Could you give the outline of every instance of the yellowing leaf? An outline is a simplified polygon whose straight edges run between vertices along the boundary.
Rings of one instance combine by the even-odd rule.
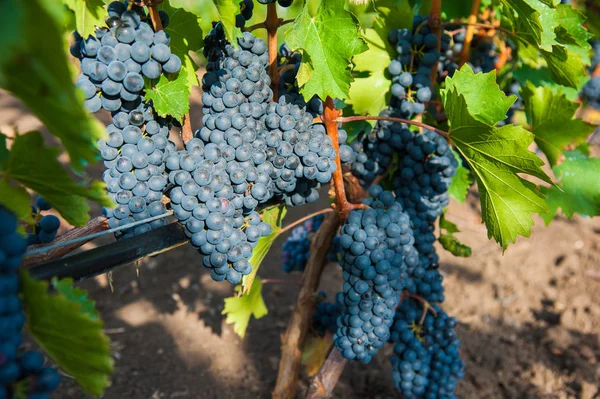
[[[316,375],[325,361],[330,348],[331,348],[333,341],[331,334],[327,334],[323,337],[317,336],[313,334],[309,334],[306,338],[302,354],[301,362],[305,367],[305,371],[309,377]]]
[[[245,335],[251,315],[257,320],[269,313],[262,296],[262,283],[260,279],[256,278],[253,283],[249,293],[247,295],[230,297],[224,300],[225,304],[222,314],[226,315],[226,324],[233,324],[234,332],[243,338]]]

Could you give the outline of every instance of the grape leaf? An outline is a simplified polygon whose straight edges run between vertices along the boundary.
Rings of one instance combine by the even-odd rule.
[[[242,284],[242,294],[247,294],[251,291],[253,283],[261,264],[274,242],[281,232],[283,220],[287,212],[287,208],[284,206],[277,206],[263,211],[261,212],[262,220],[271,226],[271,233],[267,236],[261,237],[253,250],[252,255],[249,261],[252,266],[252,272],[248,275],[243,277]]]
[[[542,170],[543,161],[527,148],[533,140],[533,135],[522,127],[514,125],[507,125],[500,128],[494,127],[502,118],[487,124],[477,119],[472,115],[469,105],[474,103],[465,97],[472,95],[480,95],[469,86],[480,84],[476,78],[454,81],[452,77],[446,79],[447,88],[441,91],[442,100],[450,125],[450,139],[467,162],[477,181],[481,200],[482,218],[488,230],[488,237],[493,237],[504,249],[515,240],[518,235],[528,236],[533,222],[530,213],[543,213],[547,208],[543,198],[532,183],[521,178],[518,174],[531,175],[551,184],[550,179]],[[508,109],[506,100],[487,105],[498,110],[492,110],[486,115],[504,115]],[[489,96],[496,97],[501,88],[488,86]],[[467,63],[462,70],[475,76]]]
[[[222,314],[226,315],[226,323],[233,324],[234,332],[243,338],[246,332],[251,315],[258,320],[268,313],[262,294],[262,283],[260,279],[255,278],[249,293],[246,295],[229,297],[224,300],[225,304]]]
[[[570,87],[577,88],[581,77],[586,75],[585,65],[582,63],[578,54],[568,51],[565,47],[556,45],[552,47],[552,52],[541,50],[541,53],[548,66],[551,77],[556,83]]]
[[[107,14],[103,0],[65,0],[64,4],[75,13],[76,28],[79,34],[84,38],[95,33],[95,26],[105,26],[104,22],[107,17]]]
[[[563,4],[558,6],[556,10],[560,24],[556,29],[557,41],[563,44],[567,50],[578,54],[582,62],[586,65],[590,65],[590,53],[591,47],[588,41],[592,36],[584,26],[586,19],[584,15],[570,5]],[[570,39],[574,40],[572,43]]]
[[[451,184],[448,191],[449,195],[460,203],[464,203],[468,192],[468,190],[474,181],[474,177],[468,169],[464,167],[462,163],[462,159],[458,153],[453,150],[453,154],[458,163],[455,176],[452,179]]]
[[[502,14],[511,22],[513,31],[516,37],[529,43],[537,47],[541,44],[543,27],[540,18],[540,13],[529,4],[527,0],[499,0],[505,7],[506,12]]]
[[[0,172],[0,176],[21,184],[26,187],[31,189],[47,200],[68,222],[76,226],[84,225],[89,218],[88,213],[90,208],[85,199],[89,199],[103,205],[110,206],[112,203],[108,197],[102,183],[94,182],[87,187],[82,184],[77,184],[71,180],[68,173],[58,161],[61,152],[58,148],[45,147],[41,133],[36,131],[17,136],[14,141],[10,154],[10,158],[5,161]],[[1,192],[0,198],[4,199],[8,192]]]
[[[555,216],[560,208],[561,213],[570,218],[576,213],[591,217],[600,215],[600,158],[590,158],[579,150],[569,151],[565,152],[565,160],[559,165],[553,166],[553,171],[560,180],[559,187],[552,187],[545,190],[547,194],[546,201],[551,212],[545,214],[541,214],[547,225]]]
[[[67,373],[72,376],[85,392],[91,395],[100,396],[105,388],[110,385],[109,375],[114,372],[109,339],[103,332],[103,322],[97,317],[91,317],[86,307],[82,306],[81,300],[71,301],[62,293],[48,295],[48,282],[35,281],[24,270],[21,274],[21,289],[23,297],[24,310],[27,317],[27,327],[30,333],[49,356]],[[64,285],[61,290],[68,290]]]
[[[349,97],[346,103],[351,105],[354,114],[378,115],[382,110],[386,109],[389,102],[391,81],[389,77],[386,73],[387,67],[391,61],[390,54],[394,51],[389,45],[386,39],[381,37],[374,29],[367,29],[363,36],[368,46],[368,50],[353,57],[353,62],[355,65],[354,71],[359,73],[351,84],[349,92]]]
[[[508,97],[499,89],[496,80],[496,71],[494,70],[488,73],[480,73],[474,74],[472,69],[468,65],[455,72],[452,78],[445,81],[447,90],[458,86],[467,103],[468,111],[473,118],[485,124],[491,125],[495,125],[497,121],[506,119],[506,111],[517,99],[517,95],[512,95]]]
[[[472,254],[472,250],[470,247],[463,244],[454,236],[454,233],[459,233],[460,231],[454,223],[445,218],[445,209],[444,212],[440,218],[439,222],[440,230],[440,234],[438,241],[442,244],[443,248],[450,252],[455,256],[462,257],[470,257]]]
[[[528,81],[532,83],[535,87],[541,86],[548,87],[554,90],[561,89],[569,101],[576,101],[579,97],[579,89],[560,85],[553,81],[548,68],[546,67],[535,69],[529,66],[523,66],[519,69],[512,72],[512,76],[523,86],[527,84]],[[582,87],[588,79],[585,77],[578,82],[578,87]]]
[[[235,15],[240,14],[239,1],[237,0],[213,0],[214,5],[216,6],[219,17],[219,20],[223,26],[226,38],[231,44],[237,47],[237,38],[242,36],[240,29],[235,26]]]
[[[373,3],[378,15],[375,18],[374,25],[380,33],[380,37],[384,40],[385,44],[388,45],[387,34],[394,29],[411,29],[414,15],[414,11],[408,2],[404,1],[390,0],[380,0]]]
[[[161,75],[157,84],[153,87],[146,87],[146,98],[153,101],[154,109],[158,115],[163,117],[170,115],[182,123],[184,115],[189,112],[190,106],[189,100],[190,92],[190,87],[188,83],[187,70],[183,68],[176,76],[170,80],[165,75]]]
[[[585,141],[594,129],[593,126],[574,116],[580,104],[569,101],[560,89],[554,91],[548,87],[536,87],[531,83],[527,83],[521,90],[527,116],[530,123],[530,129],[534,135],[536,143],[548,158],[550,165],[555,165],[564,151],[566,146],[570,144],[579,144]]]
[[[169,24],[164,30],[169,33],[171,40],[170,46],[172,53],[176,54],[182,61],[182,69],[187,72],[188,85],[190,89],[199,83],[195,72],[197,68],[189,53],[190,51],[196,52],[203,47],[203,34],[201,26],[201,18],[193,13],[181,8],[176,8],[171,5],[171,2],[163,2],[157,6],[169,14]]]
[[[446,1],[442,3],[442,11],[445,15],[445,19],[450,20],[463,18],[469,15],[472,5],[472,1],[466,0],[455,0],[451,1]]]
[[[26,190],[20,186],[12,185],[4,179],[0,179],[0,204],[15,213],[18,218],[26,221],[33,222],[33,219],[31,214],[30,197]],[[2,173],[0,170],[0,176]]]
[[[52,286],[57,292],[61,294],[70,302],[80,304],[82,312],[86,314],[91,320],[99,320],[99,315],[95,308],[95,301],[90,300],[86,291],[80,288],[74,287],[72,278],[67,278],[59,280],[55,278],[52,281]]]
[[[106,133],[104,127],[83,108],[83,99],[79,97],[71,77],[62,38],[63,31],[45,7],[53,7],[63,11],[63,6],[58,2],[44,2],[44,7],[36,0],[7,0],[0,2],[0,37],[3,37],[3,56],[0,60],[0,87],[9,91],[21,100],[44,124],[49,131],[61,140],[70,157],[72,167],[80,171],[86,164],[97,160],[98,153],[94,143]]]
[[[310,15],[308,5],[305,5],[301,14],[295,21],[292,27],[287,33],[288,45],[293,49],[301,49],[303,58],[298,75],[298,84],[302,83],[301,91],[305,99],[309,99],[316,95],[324,99],[328,96],[343,99],[348,97],[350,85],[352,81],[349,65],[352,57],[367,50],[367,46],[360,36],[356,18],[350,13],[344,10],[344,0],[323,0],[315,15]]]
[[[1,133],[0,134],[0,166],[10,155],[8,150],[6,140],[7,142],[7,136]]]

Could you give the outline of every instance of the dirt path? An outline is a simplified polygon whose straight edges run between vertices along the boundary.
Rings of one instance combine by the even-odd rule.
[[[439,248],[447,295],[446,310],[460,321],[458,334],[462,341],[461,353],[466,363],[466,376],[457,389],[459,398],[600,398],[600,220],[576,218],[572,221],[559,219],[546,228],[538,219],[530,239],[520,239],[503,256],[499,247],[486,239],[485,227],[481,225],[476,197],[471,196],[466,204],[451,204],[448,216],[463,232],[458,236],[473,249],[473,257],[466,259],[455,258]],[[185,246],[141,263],[139,279],[133,265],[118,270],[113,274],[115,292],[110,291],[105,275],[81,284],[97,302],[115,351],[116,367],[113,384],[103,397],[109,399],[203,398],[268,398],[275,382],[279,357],[280,334],[284,331],[298,290],[294,285],[265,285],[264,292],[269,314],[259,321],[251,320],[247,335],[243,340],[236,336],[220,315],[224,298],[232,293],[229,285],[212,281],[202,266],[198,255],[191,247]],[[335,398],[385,398],[398,397],[392,383],[388,358],[391,348],[387,348],[367,366],[352,364],[346,369],[335,392]],[[6,95],[0,95],[0,128],[5,133],[17,125],[22,132],[39,127],[39,122],[27,114],[19,104]],[[281,271],[280,241],[264,262],[260,273],[263,278],[299,280],[300,274],[287,275]],[[331,264],[326,271],[321,287],[332,296],[342,284],[339,266]],[[73,382],[66,382],[53,398],[85,398]],[[291,221],[322,206],[294,209],[286,220]],[[303,375],[301,392],[309,379]]]

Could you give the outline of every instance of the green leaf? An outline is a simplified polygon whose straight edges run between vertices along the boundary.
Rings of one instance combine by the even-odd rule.
[[[1,133],[0,134],[0,168],[2,164],[10,155],[7,146],[7,136]]]
[[[462,257],[471,257],[472,251],[470,247],[463,244],[454,236],[454,233],[459,233],[460,231],[455,224],[446,219],[445,210],[439,220],[440,228],[441,233],[438,240],[441,244],[443,248],[450,252],[455,256]]]
[[[105,26],[104,22],[107,17],[107,14],[103,0],[65,0],[64,3],[67,7],[73,11],[75,15],[76,24],[76,28],[79,34],[84,38],[95,33],[95,26]]]
[[[578,150],[565,152],[565,161],[559,165],[554,166],[553,170],[556,176],[560,179],[559,188],[555,186],[545,190],[547,193],[546,201],[550,210],[548,214],[541,214],[547,224],[555,217],[560,208],[561,213],[570,218],[576,213],[591,217],[600,215],[600,158],[590,158]]]
[[[15,213],[19,219],[20,219],[32,222],[33,220],[31,214],[30,197],[26,190],[23,187],[9,184],[6,180],[0,178],[0,204]]]
[[[44,146],[43,139],[40,132],[30,132],[24,135],[17,136],[14,141],[9,158],[4,164],[0,174],[31,189],[47,200],[68,222],[76,226],[84,225],[89,218],[88,213],[90,209],[86,199],[91,200],[103,205],[110,206],[112,203],[108,197],[102,183],[94,182],[88,187],[73,182],[67,172],[57,160],[61,153],[59,149]]]
[[[569,101],[559,88],[555,93],[550,87],[536,87],[531,83],[527,83],[521,90],[527,116],[530,122],[531,130],[535,137],[535,141],[548,158],[550,165],[555,165],[567,146],[571,144],[579,144],[585,141],[595,127],[574,116],[580,104]]]
[[[190,87],[188,83],[187,73],[187,69],[182,69],[172,81],[164,75],[160,77],[157,84],[152,88],[147,88],[146,93],[146,99],[153,101],[154,109],[158,115],[163,117],[170,115],[182,123],[184,115],[189,112],[190,105],[189,101],[190,91]]]
[[[527,0],[499,0],[505,7],[506,12],[505,15],[512,23],[512,28],[515,33],[516,37],[529,43],[537,47],[541,44],[543,27],[540,18],[540,13],[536,9],[531,6]]]
[[[413,24],[414,10],[407,1],[389,0],[380,0],[373,3],[377,12],[377,16],[375,19],[375,25],[380,32],[384,32],[385,36],[380,34],[386,45],[388,45],[387,34],[394,29],[411,29]]]
[[[543,27],[541,34],[540,49],[548,51],[552,51],[552,46],[556,44],[556,35],[555,30],[560,24],[559,17],[556,9],[552,8],[538,0],[524,0],[539,13],[541,26]]]
[[[451,184],[448,191],[449,195],[460,203],[464,203],[468,192],[468,190],[474,181],[474,177],[468,169],[464,167],[462,163],[462,159],[458,153],[454,150],[452,150],[454,157],[458,161],[458,165],[455,176],[452,179]]]
[[[268,313],[262,294],[262,283],[260,279],[256,278],[253,283],[249,293],[247,295],[230,297],[225,299],[225,305],[222,314],[226,315],[226,324],[233,324],[234,332],[243,338],[246,332],[251,315],[256,319],[259,319]]]
[[[515,240],[518,235],[528,236],[533,222],[530,213],[542,213],[547,209],[542,195],[538,192],[533,184],[520,177],[519,174],[529,175],[550,183],[550,179],[542,170],[543,161],[527,148],[533,140],[533,134],[519,126],[509,125],[500,128],[494,127],[502,118],[487,124],[478,120],[472,115],[469,106],[473,101],[465,98],[472,95],[479,96],[468,86],[478,84],[478,79],[474,78],[458,82],[449,77],[446,81],[447,88],[441,91],[442,100],[451,128],[450,137],[456,148],[466,160],[477,181],[481,200],[482,218],[488,229],[488,237],[493,237],[504,249]],[[508,102],[501,102],[505,108],[493,111],[494,116],[504,115],[508,109]],[[493,98],[498,97],[499,88],[487,87],[488,95]],[[469,66],[465,65],[462,70],[475,76]],[[499,104],[490,104],[489,107],[499,107]]]
[[[452,78],[446,79],[446,86],[447,90],[452,90],[455,86],[459,93],[463,95],[467,104],[469,114],[475,119],[485,124],[491,125],[495,125],[497,121],[506,119],[506,112],[517,99],[517,95],[512,95],[508,97],[500,90],[496,80],[496,71],[474,74],[472,69],[468,65],[455,72]]]
[[[287,209],[284,205],[271,208],[261,211],[262,220],[271,226],[271,233],[267,236],[261,237],[253,250],[252,255],[249,261],[252,266],[252,272],[248,275],[243,277],[242,284],[242,294],[246,295],[250,292],[260,266],[274,242],[281,232],[283,220],[287,212]]]
[[[85,393],[96,396],[102,395],[104,389],[110,385],[109,375],[114,372],[109,339],[103,332],[103,323],[100,319],[91,317],[88,311],[83,309],[80,301],[71,301],[61,293],[48,295],[48,283],[34,280],[24,270],[21,274],[21,286],[24,308],[27,318],[27,329],[43,349],[58,365],[62,369],[76,380]]]
[[[390,55],[393,50],[388,45],[387,39],[383,38],[373,29],[367,29],[363,37],[367,43],[368,47],[367,51],[353,57],[353,61],[355,65],[354,71],[360,73],[351,84],[347,103],[351,105],[354,114],[378,115],[382,110],[386,109],[389,102],[391,81],[386,74],[387,67],[391,61]]]
[[[470,10],[472,5],[472,1],[468,0],[454,0],[442,2],[442,11],[445,15],[446,20],[458,19],[467,17],[470,13]]]
[[[216,6],[219,17],[219,20],[223,26],[226,38],[232,45],[237,46],[237,38],[242,36],[240,29],[235,26],[235,15],[239,14],[239,0],[213,0],[214,5]]]
[[[66,298],[69,302],[78,303],[81,307],[81,311],[87,315],[92,320],[99,320],[99,315],[95,308],[95,301],[89,300],[87,292],[82,289],[74,287],[72,278],[67,278],[59,280],[55,278],[52,281],[52,285],[55,290]]]
[[[83,99],[79,97],[72,80],[62,39],[63,30],[45,7],[51,7],[62,13],[63,7],[60,2],[45,2],[43,7],[38,0],[7,0],[0,2],[0,35],[3,39],[3,56],[0,60],[0,86],[14,94],[38,117],[50,132],[61,140],[70,157],[71,165],[80,171],[87,163],[95,162],[99,157],[94,143],[106,133],[104,127],[83,108]]]
[[[324,99],[328,96],[334,98],[347,99],[352,78],[349,66],[353,56],[369,49],[360,36],[356,18],[344,9],[344,0],[323,0],[316,14],[311,17],[307,5],[286,34],[289,46],[293,49],[302,49],[303,61],[300,67],[298,79],[298,84],[302,84],[301,91],[305,99],[309,99],[316,95]]]
[[[557,41],[564,45],[570,51],[578,54],[582,62],[586,65],[590,65],[590,53],[591,47],[588,40],[593,37],[584,26],[586,19],[584,15],[570,5],[564,4],[558,6],[556,10],[560,24],[556,29],[557,37]]]
[[[182,71],[186,70],[188,82],[188,87],[191,92],[191,87],[199,84],[198,79],[195,73],[197,68],[189,54],[190,52],[198,52],[203,46],[203,32],[201,26],[202,18],[183,8],[175,8],[173,2],[165,2],[158,5],[158,9],[166,11],[169,16],[169,24],[164,30],[169,33],[171,40],[170,46],[172,53],[176,54],[182,61]]]
[[[563,86],[558,84],[553,81],[548,68],[546,67],[535,69],[529,66],[523,66],[519,69],[512,72],[512,76],[523,86],[525,86],[529,80],[536,87],[540,86],[549,87],[555,91],[561,89],[569,101],[576,101],[579,97],[579,90],[575,88]],[[584,79],[577,85],[583,87],[587,79]]]
[[[581,77],[586,75],[585,65],[582,63],[578,54],[572,52],[561,46],[556,45],[552,47],[552,52],[542,50],[541,54],[548,66],[549,71],[552,78],[556,83],[570,87],[577,88]]]

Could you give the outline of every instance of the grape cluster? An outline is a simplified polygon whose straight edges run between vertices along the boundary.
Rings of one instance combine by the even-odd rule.
[[[594,77],[589,80],[584,86],[581,92],[581,97],[585,101],[587,105],[595,109],[600,109],[600,77]]]
[[[294,271],[304,271],[307,262],[310,254],[310,236],[319,229],[324,218],[321,214],[306,221],[293,229],[290,235],[285,241],[282,247],[282,254],[283,270],[288,273]]]
[[[129,103],[137,101],[143,95],[144,79],[158,79],[162,73],[173,74],[180,72],[181,60],[177,55],[171,53],[169,46],[171,38],[164,30],[155,32],[150,24],[142,20],[143,16],[141,8],[127,10],[125,3],[115,1],[108,5],[109,17],[106,21],[108,27],[97,28],[94,36],[83,38],[76,33],[76,39],[71,47],[71,54],[81,60],[81,73],[76,84],[85,95],[85,105],[90,112],[98,112],[101,108],[113,112],[117,112]],[[168,22],[167,13],[161,12],[161,18],[165,27]]]
[[[368,363],[374,355],[390,337],[390,328],[393,322],[394,311],[400,299],[400,295],[403,288],[407,267],[414,267],[418,260],[417,256],[409,256],[414,240],[409,218],[391,192],[382,190],[381,186],[372,186],[370,190],[371,197],[363,201],[368,209],[356,209],[351,211],[341,230],[340,242],[343,255],[340,260],[343,273],[343,301],[344,309],[338,319],[338,328],[334,336],[334,342],[345,358],[358,360],[363,363]]]
[[[27,243],[25,239],[17,231],[17,219],[14,214],[4,208],[0,207],[0,318],[2,325],[0,332],[0,398],[10,398],[15,393],[14,384],[27,379],[26,390],[27,397],[32,399],[45,398],[58,387],[60,380],[58,373],[53,368],[45,368],[43,356],[37,352],[30,352],[18,353],[22,340],[21,331],[25,323],[25,319],[19,298],[19,278],[18,269],[21,264]]]
[[[239,3],[240,9],[240,14],[236,14],[236,27],[240,28],[244,27],[247,21],[251,19],[253,14],[254,4],[253,0],[244,0]]]
[[[410,118],[415,115],[422,114],[425,109],[424,103],[429,102],[432,96],[431,87],[431,75],[432,69],[441,57],[438,48],[438,37],[432,33],[430,28],[426,23],[427,19],[420,16],[414,16],[412,31],[407,29],[392,30],[388,37],[389,42],[394,46],[398,54],[395,60],[392,60],[388,67],[388,71],[392,77],[393,84],[391,89],[392,97],[390,104],[402,118]]]
[[[162,195],[168,183],[164,160],[171,154],[176,152],[175,144],[168,140],[170,124],[169,120],[156,116],[150,103],[146,103],[140,99],[137,107],[129,112],[124,110],[113,114],[112,123],[107,126],[107,136],[98,143],[106,169],[103,176],[110,197],[117,206],[113,208],[104,208],[104,214],[108,219],[109,228],[116,228],[166,213],[166,208],[162,201]],[[117,238],[134,236],[165,225],[167,220],[163,218],[115,233]]]
[[[32,245],[44,243],[48,243],[54,240],[60,226],[60,222],[59,218],[53,215],[41,215],[41,211],[48,211],[51,209],[51,205],[46,200],[41,197],[37,197],[36,202],[36,206],[32,206],[32,216],[36,222],[33,232],[28,234],[27,243],[28,245]]]
[[[438,269],[439,260],[433,245],[436,240],[434,233],[434,223],[438,219],[449,202],[448,189],[456,172],[457,162],[446,140],[432,131],[426,130],[421,134],[406,130],[402,136],[403,148],[398,167],[392,181],[397,199],[411,219],[415,237],[414,247],[418,252],[420,261],[416,267],[408,270],[409,277],[406,283],[406,287],[409,292],[419,295],[431,302],[442,302],[444,298],[442,283],[442,277]]]
[[[391,359],[393,371],[392,376],[397,389],[405,398],[430,398],[455,399],[454,391],[458,380],[464,377],[464,364],[459,356],[460,341],[457,337],[454,330],[457,324],[456,319],[449,316],[437,306],[433,306],[435,315],[427,313],[421,325],[421,319],[425,310],[421,304],[411,299],[405,299],[399,306],[396,312],[391,334],[391,340],[394,344],[394,353]]]
[[[312,326],[314,330],[319,336],[324,336],[327,332],[334,334],[337,329],[337,320],[343,308],[343,296],[340,292],[336,297],[336,302],[332,303],[330,302],[326,302],[327,296],[325,292],[319,292],[317,296],[317,303],[312,320]]]

